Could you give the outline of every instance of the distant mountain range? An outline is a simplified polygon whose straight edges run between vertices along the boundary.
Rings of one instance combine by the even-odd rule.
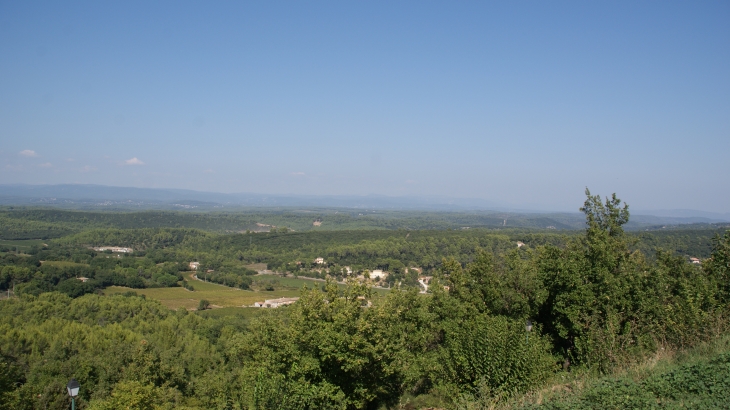
[[[76,209],[117,209],[121,210],[144,209],[183,209],[204,210],[258,207],[306,207],[436,211],[473,211],[530,214],[559,214],[555,212],[540,212],[531,210],[509,209],[484,200],[440,197],[397,197],[377,195],[356,196],[272,195],[241,193],[232,194],[176,189],[160,189],[78,184],[44,185],[6,184],[0,186],[0,205],[11,206],[47,206]],[[632,210],[632,222],[649,225],[730,222],[730,213],[716,213],[694,210]]]

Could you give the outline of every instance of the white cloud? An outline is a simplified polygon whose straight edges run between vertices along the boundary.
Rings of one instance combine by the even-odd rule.
[[[131,159],[124,161],[126,165],[144,165],[144,162],[135,157],[131,158]]]
[[[97,170],[97,168],[92,166],[87,165],[80,169],[80,172],[92,172]]]
[[[39,166],[44,168],[48,168],[52,167],[52,164],[49,162],[45,162],[47,163],[40,164]]]
[[[306,173],[299,171],[301,172],[291,172],[290,174],[294,176],[304,176],[305,174]]]
[[[26,157],[37,157],[38,155],[35,151],[31,150],[24,150],[20,152],[19,155]]]

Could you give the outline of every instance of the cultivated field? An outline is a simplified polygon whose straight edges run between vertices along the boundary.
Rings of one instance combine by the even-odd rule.
[[[135,289],[117,286],[108,287],[104,290],[105,294],[123,293],[129,291],[133,291],[152,299],[158,300],[164,305],[172,309],[183,307],[189,310],[193,310],[197,308],[199,301],[204,299],[209,301],[213,307],[239,307],[252,305],[258,301],[283,297],[294,297],[299,296],[299,290],[295,288],[261,292],[238,289],[216,284],[199,281],[192,278],[192,273],[186,275],[189,282],[194,287],[195,291],[189,291],[181,287],[167,288],[157,288]]]
[[[265,291],[243,290],[203,281],[197,280],[193,277],[193,272],[185,273],[186,278],[195,290],[189,291],[181,287],[165,288],[155,288],[135,289],[118,286],[111,286],[103,290],[108,295],[133,291],[152,299],[158,300],[164,305],[172,309],[183,307],[189,310],[195,310],[202,299],[208,300],[213,308],[252,306],[255,302],[284,297],[299,297],[301,288],[305,286],[309,288],[320,288],[325,282],[306,279],[289,277],[283,278],[276,275],[266,275],[254,276],[259,279],[278,281],[274,291]],[[376,295],[383,295],[389,291],[384,289],[374,289]],[[346,285],[337,285],[344,289]]]

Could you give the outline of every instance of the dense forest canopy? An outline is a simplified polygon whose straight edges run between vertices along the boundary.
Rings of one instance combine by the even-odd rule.
[[[250,216],[153,213],[113,214],[39,210],[6,211],[3,215],[3,235],[18,236],[0,243],[0,363],[0,408],[68,408],[64,384],[73,376],[82,384],[78,408],[99,409],[133,408],[308,409],[365,409],[398,408],[408,397],[432,407],[457,408],[498,403],[540,387],[560,372],[591,371],[603,374],[641,361],[660,350],[688,348],[726,333],[730,291],[730,231],[716,228],[627,232],[629,208],[614,196],[605,200],[586,192],[584,229],[577,231],[514,229],[403,229],[295,231],[273,227],[269,232],[230,233],[214,227],[245,221]],[[178,288],[196,295],[191,268],[212,281],[248,293],[261,277],[255,265],[282,275],[315,277],[323,280],[301,291],[299,301],[287,307],[226,314],[205,313],[210,304],[201,299],[200,311],[171,310],[130,290],[122,294],[104,294],[111,286],[138,290]],[[31,238],[36,232],[53,232],[53,237],[27,244],[17,238]],[[367,275],[377,269],[387,272],[389,277],[378,282]],[[130,248],[131,252],[100,250],[110,246]],[[420,281],[431,280],[426,293]],[[390,291],[376,293],[373,284]]]

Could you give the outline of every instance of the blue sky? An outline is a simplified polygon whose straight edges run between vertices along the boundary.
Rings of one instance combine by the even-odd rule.
[[[305,194],[371,194],[481,198],[511,207],[574,211],[582,204],[584,187],[601,194],[616,192],[635,209],[694,209],[730,213],[730,2],[541,2],[214,2],[1,2],[0,8],[0,183],[80,183],[235,192]]]

